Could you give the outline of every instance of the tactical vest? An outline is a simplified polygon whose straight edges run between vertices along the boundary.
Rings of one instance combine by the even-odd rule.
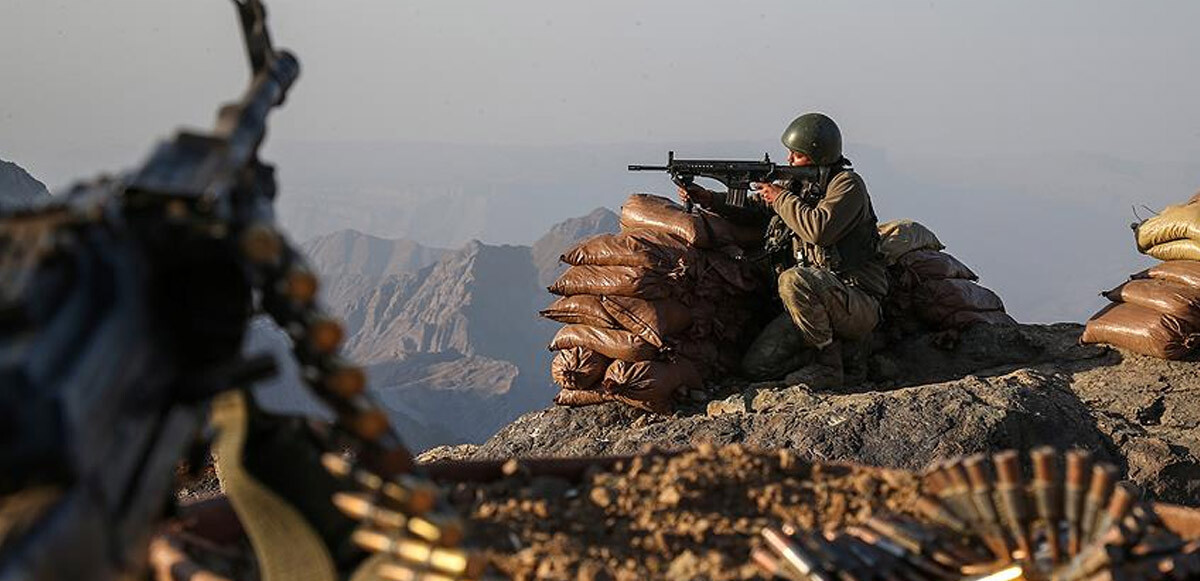
[[[856,275],[870,262],[883,260],[879,250],[881,240],[877,227],[877,219],[872,206],[868,204],[862,217],[843,237],[830,246],[820,246],[805,242],[796,237],[779,216],[774,216],[768,230],[768,246],[772,245],[772,237],[786,236],[794,256],[794,263],[801,266],[827,269],[836,274],[846,284],[858,287],[872,295],[886,294],[886,289],[873,288],[872,284],[862,284]],[[792,184],[806,206],[814,207],[826,196],[828,185],[835,177],[850,168],[844,165],[833,168],[829,176],[820,183]],[[791,267],[776,261],[777,269]],[[782,240],[775,239],[776,248],[783,247]]]

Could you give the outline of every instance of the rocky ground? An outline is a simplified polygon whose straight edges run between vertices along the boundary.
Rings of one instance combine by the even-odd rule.
[[[905,472],[832,465],[812,465],[798,460],[792,452],[753,452],[741,446],[703,447],[677,456],[635,459],[607,471],[591,471],[578,484],[551,478],[524,478],[518,475],[488,485],[460,484],[450,490],[450,499],[471,522],[469,542],[487,551],[493,569],[513,579],[629,580],[652,579],[704,579],[715,580],[763,578],[748,558],[762,528],[786,523],[808,529],[831,528],[860,523],[874,513],[908,513],[917,493],[915,477]]]
[[[1076,344],[1083,327],[1073,324],[1019,326],[1014,328],[977,326],[956,339],[929,335],[873,356],[868,379],[841,393],[817,393],[781,382],[750,384],[735,379],[712,385],[669,417],[651,415],[615,403],[577,409],[554,407],[525,414],[480,446],[439,447],[424,454],[422,460],[632,454],[650,447],[682,449],[705,443],[716,445],[739,444],[758,449],[787,450],[803,461],[848,462],[915,470],[940,457],[1010,448],[1026,449],[1039,444],[1083,447],[1119,465],[1126,477],[1144,487],[1150,497],[1193,506],[1200,504],[1200,368],[1193,362],[1168,362],[1106,348]]]

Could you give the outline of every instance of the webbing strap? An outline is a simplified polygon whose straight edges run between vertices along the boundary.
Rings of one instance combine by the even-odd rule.
[[[251,475],[242,464],[243,452],[247,436],[248,411],[244,393],[239,390],[231,390],[218,395],[213,401],[210,422],[218,432],[213,447],[216,471],[221,485],[249,538],[256,556],[261,577],[265,581],[336,581],[338,577],[333,561],[321,539],[298,511]]]

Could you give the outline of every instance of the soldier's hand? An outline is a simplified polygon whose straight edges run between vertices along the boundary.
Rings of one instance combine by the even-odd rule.
[[[707,208],[712,206],[714,198],[714,193],[701,186],[695,184],[691,184],[686,187],[678,187],[678,193],[680,200],[686,203],[690,201],[702,207]]]
[[[773,204],[775,201],[785,190],[781,187],[771,183],[758,183],[756,182],[751,184],[752,188],[759,193],[760,197],[768,204]]]

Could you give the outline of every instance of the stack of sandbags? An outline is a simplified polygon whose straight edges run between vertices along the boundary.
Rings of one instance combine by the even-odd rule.
[[[564,253],[560,259],[570,266],[548,290],[560,297],[540,314],[565,325],[548,346],[556,353],[551,372],[554,381],[562,388],[555,401],[561,405],[585,405],[615,400],[658,413],[671,413],[674,397],[702,387],[704,376],[729,369],[739,358],[756,291],[760,285],[737,245],[751,246],[752,231],[707,212],[688,214],[682,207],[665,198],[636,193],[622,208],[622,232],[591,237]]]
[[[957,330],[976,323],[1011,325],[1017,324],[1005,311],[1001,299],[993,292],[977,283],[978,277],[971,269],[944,251],[945,247],[927,227],[910,220],[896,220],[879,225],[881,246],[888,268],[890,290],[884,305],[884,316],[889,325],[900,334],[911,334],[923,331]]]
[[[1082,343],[1106,343],[1138,353],[1166,359],[1181,359],[1189,355],[1200,342],[1200,204],[1196,203],[1199,195],[1186,204],[1169,207],[1157,216],[1135,226],[1137,246],[1141,252],[1166,261],[1132,276],[1130,281],[1101,294],[1113,302],[1088,320],[1082,339]]]

